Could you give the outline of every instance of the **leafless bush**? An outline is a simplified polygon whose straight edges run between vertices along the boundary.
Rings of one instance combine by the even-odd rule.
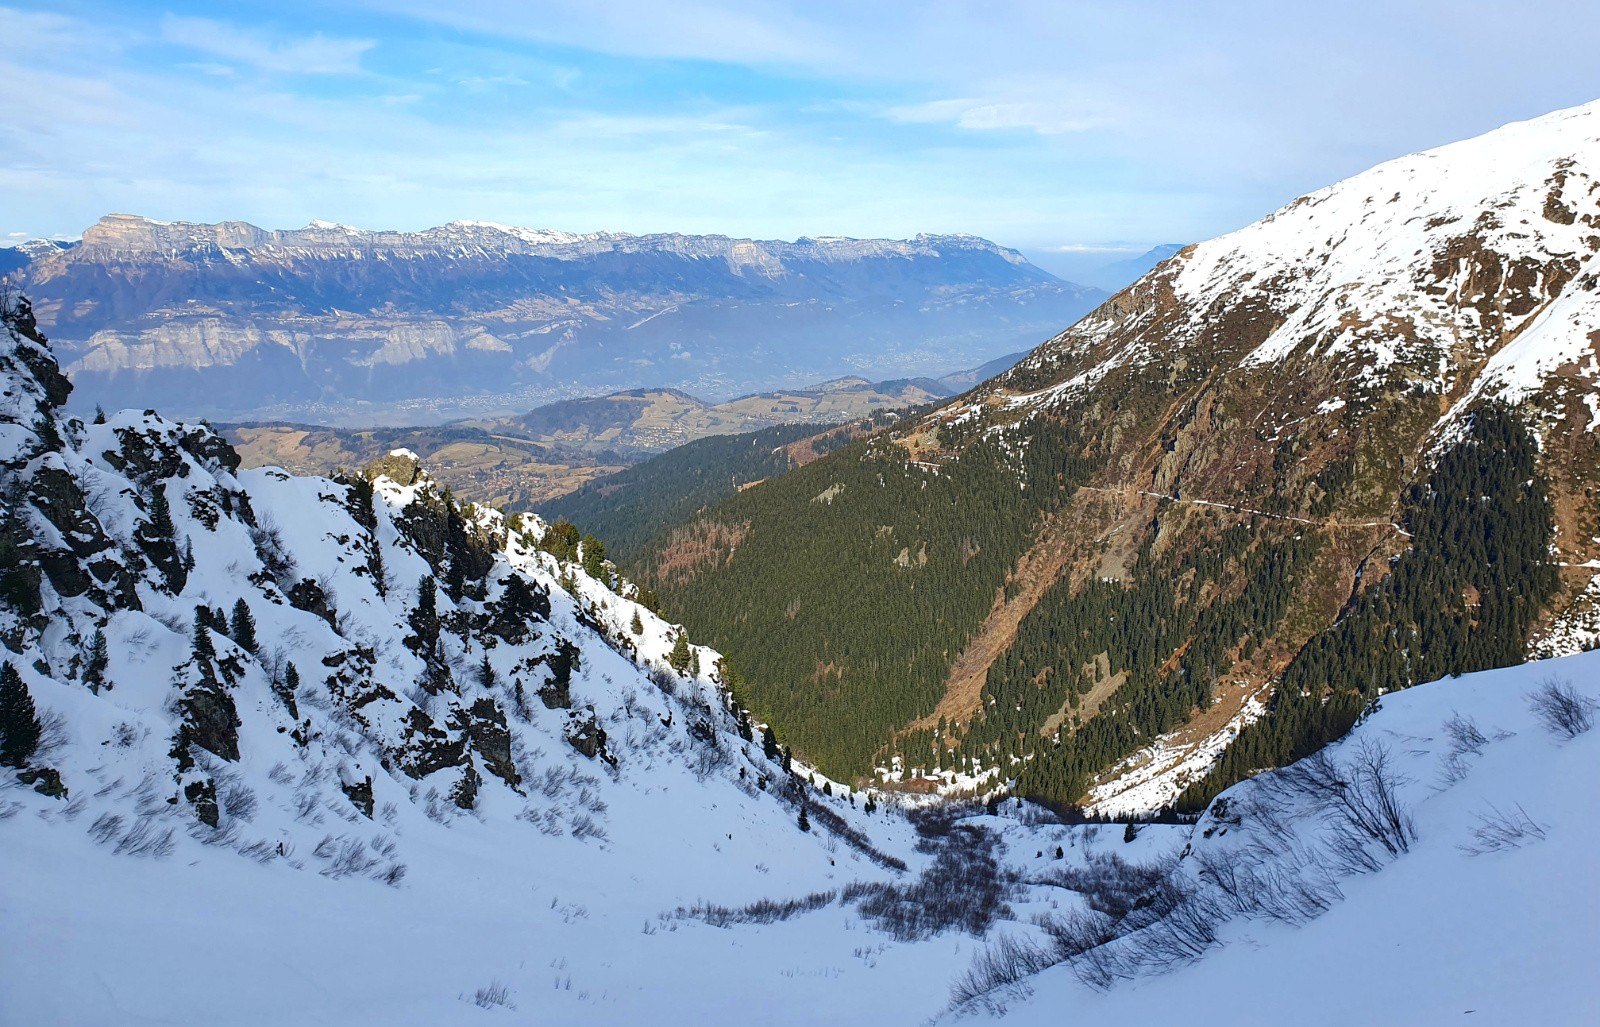
[[[156,830],[154,823],[156,814],[147,814],[139,817],[122,836],[113,850],[116,854],[156,858],[164,858],[175,850],[174,829]]]
[[[1003,989],[1015,987],[1028,978],[1060,962],[1058,953],[1027,940],[1008,935],[1003,935],[979,953],[968,969],[954,980],[951,990],[951,1008],[972,1005],[984,1005],[996,1012],[1002,1011],[992,997]]]
[[[240,855],[254,860],[263,865],[271,863],[279,854],[277,847],[264,840],[258,840],[250,844],[237,849]]]
[[[111,744],[121,749],[127,749],[136,744],[143,736],[143,730],[127,722],[121,722],[113,728],[110,739]]]
[[[1539,689],[1529,696],[1528,701],[1531,710],[1543,726],[1557,737],[1570,739],[1591,729],[1596,706],[1595,701],[1577,692],[1569,681],[1552,677],[1543,681]]]
[[[1142,865],[1129,863],[1114,853],[1088,855],[1085,865],[1053,868],[1035,879],[1039,883],[1055,885],[1081,894],[1089,908],[1115,919],[1122,918],[1155,886],[1170,872],[1170,868],[1159,865]]]
[[[788,920],[798,915],[825,907],[834,901],[839,893],[832,890],[813,893],[796,899],[778,900],[762,899],[742,907],[728,907],[712,904],[702,900],[692,907],[679,907],[670,917],[677,919],[695,919],[720,928],[744,924],[766,924]]]
[[[376,879],[392,887],[399,888],[407,873],[407,865],[396,862],[374,875]]]
[[[1546,836],[1546,828],[1531,819],[1519,803],[1514,810],[1502,810],[1490,804],[1486,812],[1475,813],[1480,824],[1472,830],[1474,844],[1460,846],[1463,852],[1474,856],[1496,851],[1519,848],[1530,841],[1543,840]]]
[[[1322,914],[1343,896],[1337,880],[1310,854],[1298,849],[1285,851],[1265,859],[1238,852],[1224,853],[1208,849],[1196,854],[1197,876],[1215,887],[1232,911],[1249,916],[1263,916],[1286,923],[1302,924]]]
[[[488,985],[477,989],[474,995],[474,1004],[482,1008],[488,1009],[497,1006],[515,1010],[515,1006],[510,1000],[511,990],[505,985],[496,980]]]
[[[280,588],[286,589],[298,578],[296,564],[285,544],[280,530],[266,517],[258,515],[258,524],[248,529],[259,559],[265,570]]]
[[[223,792],[222,803],[223,808],[230,818],[247,822],[252,820],[258,807],[258,800],[254,791],[242,783],[229,785]]]
[[[1444,724],[1445,731],[1451,741],[1451,751],[1458,754],[1463,753],[1480,754],[1483,747],[1488,744],[1488,739],[1478,727],[1472,717],[1465,717],[1453,711],[1451,716]]]
[[[237,823],[228,822],[215,829],[197,821],[190,826],[189,834],[203,844],[225,848],[235,848],[239,839],[239,827]]]
[[[980,937],[997,917],[1011,913],[1005,900],[1016,882],[999,868],[994,852],[994,837],[975,826],[951,824],[940,819],[927,821],[935,832],[927,840],[939,839],[934,860],[917,880],[907,885],[881,884],[859,902],[860,913],[900,941],[920,940],[957,927]]]
[[[581,840],[591,838],[603,842],[608,840],[608,835],[604,828],[587,814],[579,812],[573,818],[570,829],[572,836]]]
[[[40,726],[39,740],[31,758],[41,764],[49,760],[67,743],[69,736],[66,718],[60,712],[53,709],[40,709],[37,714],[37,720]]]
[[[321,801],[318,792],[310,788],[302,788],[294,794],[294,814],[297,819],[314,825],[321,822],[321,816],[319,810]]]
[[[293,774],[286,764],[278,761],[268,772],[269,780],[281,785],[287,786],[293,784],[295,779]]]
[[[1278,780],[1307,798],[1328,821],[1332,832],[1328,839],[1329,850],[1339,868],[1351,873],[1374,871],[1387,861],[1408,851],[1416,836],[1412,815],[1399,799],[1398,788],[1406,782],[1391,770],[1389,750],[1380,743],[1363,740],[1346,766],[1337,764],[1327,748],[1283,770]]]
[[[104,813],[95,819],[88,830],[90,837],[100,844],[107,844],[120,833],[122,825],[122,816],[110,813]]]
[[[1131,962],[1147,972],[1162,972],[1196,960],[1219,939],[1215,930],[1227,915],[1211,892],[1195,886],[1179,874],[1173,873],[1166,876],[1119,925],[1133,928],[1128,933]]]
[[[320,872],[324,875],[336,879],[356,874],[365,874],[381,861],[368,855],[366,847],[360,840],[347,838],[343,840],[329,861],[329,865]],[[320,844],[315,854],[322,858],[330,858],[323,855],[323,846]]]

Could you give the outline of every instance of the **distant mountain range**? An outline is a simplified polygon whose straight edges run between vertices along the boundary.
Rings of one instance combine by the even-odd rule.
[[[463,221],[420,232],[371,232],[320,221],[298,230],[268,231],[238,221],[206,226],[110,214],[85,231],[80,244],[35,243],[0,254],[0,269],[27,293],[77,387],[77,404],[160,406],[180,415],[232,420],[269,418],[351,425],[422,423],[518,412],[555,400],[642,387],[680,389],[715,401],[850,374],[876,379],[938,373],[1032,346],[1104,300],[1102,291],[1061,281],[1010,250],[976,237],[921,235],[905,241],[814,238],[777,242],[685,235],[574,234]]]

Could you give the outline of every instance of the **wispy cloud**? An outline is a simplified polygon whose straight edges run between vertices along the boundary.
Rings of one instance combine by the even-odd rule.
[[[1074,105],[1039,101],[963,99],[945,99],[910,105],[893,106],[884,111],[887,117],[898,122],[919,124],[938,123],[950,124],[962,129],[979,131],[1024,130],[1043,135],[1079,133],[1109,126],[1114,122],[1109,114],[1089,112]]]
[[[161,37],[169,43],[264,71],[303,75],[344,75],[361,73],[361,56],[376,46],[376,40],[332,38],[319,32],[299,37],[290,37],[262,30],[245,28],[213,19],[168,15],[161,20]]]

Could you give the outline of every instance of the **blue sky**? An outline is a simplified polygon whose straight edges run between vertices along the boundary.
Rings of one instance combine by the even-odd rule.
[[[463,218],[572,230],[683,231],[775,238],[830,234],[901,237],[923,231],[967,231],[1033,252],[1118,256],[1156,242],[1201,240],[1250,222],[1296,196],[1390,157],[1600,97],[1600,65],[1591,54],[1600,19],[1594,4],[1416,3],[910,2],[382,0],[186,2],[62,0],[1,7],[0,236],[74,236],[107,211],[195,221],[240,219],[276,229],[322,218],[373,228],[415,229]]]

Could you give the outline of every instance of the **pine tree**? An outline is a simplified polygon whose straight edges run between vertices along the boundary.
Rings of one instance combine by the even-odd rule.
[[[436,609],[437,591],[433,576],[424,574],[419,583],[417,605],[410,615],[410,626],[422,645],[423,655],[431,656],[435,651],[439,635],[439,622]]]
[[[210,636],[212,620],[211,612],[205,606],[198,606],[196,610],[193,629],[193,655],[203,665],[208,673],[211,664],[216,658],[215,648]]]
[[[93,423],[98,425],[105,424],[107,419],[103,408],[100,404],[96,404],[95,413]]]
[[[160,538],[171,539],[175,538],[176,531],[166,494],[164,485],[157,485],[153,491],[150,513],[150,524],[155,535]]]
[[[806,808],[802,806],[799,813],[798,822],[799,829],[804,832],[809,832],[811,828]]]
[[[676,671],[681,674],[689,669],[691,662],[691,655],[685,632],[679,632],[673,648],[668,657],[668,663]]]
[[[792,751],[788,745],[783,747],[782,756],[782,766],[785,773],[792,774]]]
[[[241,597],[235,604],[233,612],[233,637],[236,643],[252,654],[257,654],[259,650],[255,623],[247,602]]]
[[[496,676],[487,650],[483,656],[482,663],[480,669],[480,683],[484,689],[492,689],[496,683]]]
[[[92,691],[97,692],[105,682],[104,677],[109,664],[108,645],[103,630],[97,629],[91,641],[90,650],[83,677],[84,681],[89,685]]]
[[[610,580],[605,568],[604,563],[606,558],[604,544],[591,535],[584,535],[581,543],[582,563],[585,572],[598,581],[609,585]]]
[[[778,763],[781,754],[775,733],[770,725],[764,725],[762,741],[764,755],[767,760]]]
[[[638,635],[642,635],[644,630],[641,618],[637,610],[635,610],[630,627],[633,634]]]
[[[386,571],[381,544],[374,539],[368,566],[377,592],[380,597],[385,597],[387,593]]]
[[[42,731],[30,693],[15,667],[9,661],[0,666],[0,766],[24,767],[37,749]]]
[[[192,540],[185,539],[185,544],[183,560],[183,565],[186,571],[192,572],[195,568],[195,561],[193,553]]]

